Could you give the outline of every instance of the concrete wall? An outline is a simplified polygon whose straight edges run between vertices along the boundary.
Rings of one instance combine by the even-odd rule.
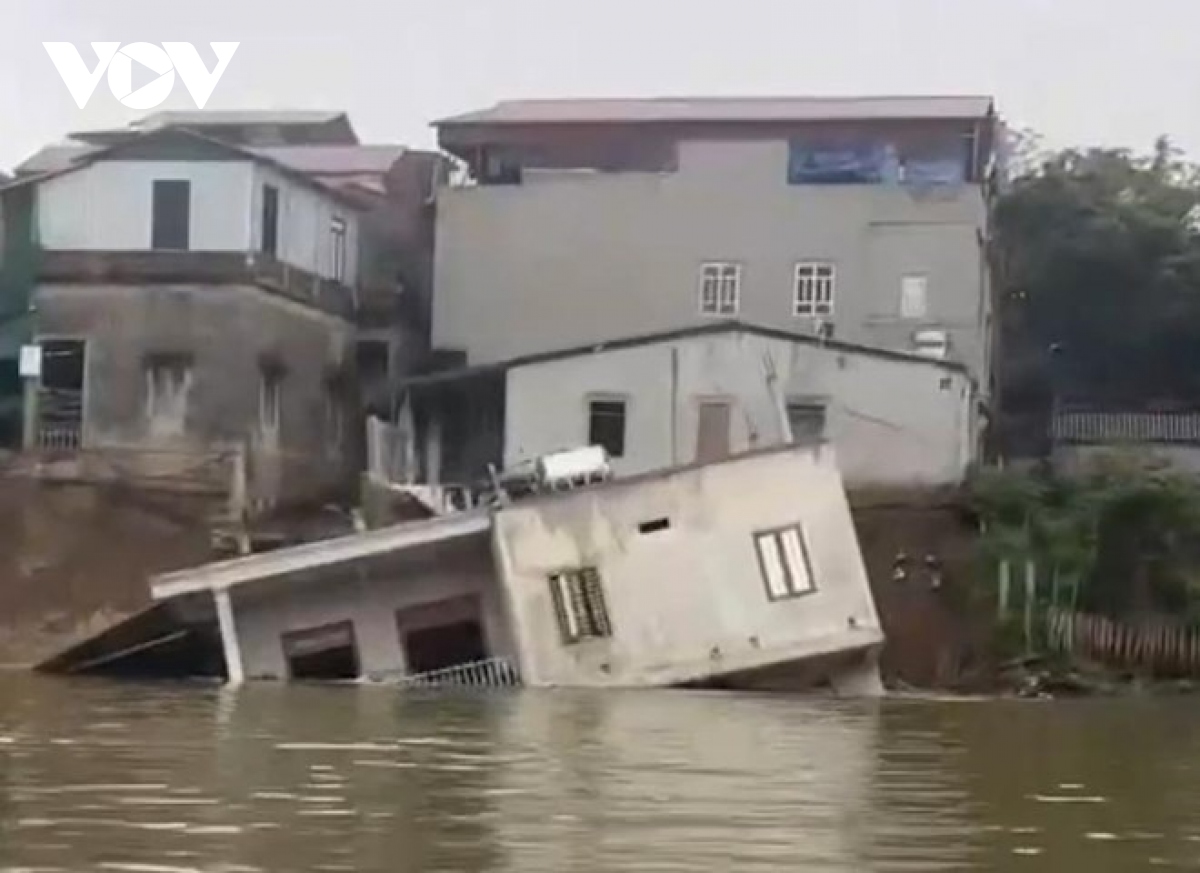
[[[191,181],[190,228],[190,251],[258,251],[262,245],[261,204],[263,183],[275,185],[280,191],[281,214],[278,259],[284,262],[328,278],[333,278],[331,220],[335,214],[347,222],[345,283],[353,286],[357,275],[357,216],[354,211],[309,186],[303,185],[265,166],[248,161],[212,160],[182,161],[99,161],[90,167],[43,182],[38,189],[38,219],[41,245],[50,250],[141,251],[150,249],[153,180],[174,179]]]
[[[987,208],[979,186],[969,185],[922,192],[892,185],[800,186],[787,184],[788,142],[681,142],[677,173],[527,172],[522,185],[443,189],[439,194],[433,330],[434,347],[465,349],[474,364],[704,322],[699,309],[699,273],[702,262],[728,260],[742,263],[740,319],[789,330],[813,331],[813,319],[793,316],[793,274],[796,261],[832,261],[838,270],[834,321],[839,339],[909,349],[914,331],[933,326],[951,333],[955,357],[967,364],[986,387],[987,277],[980,234],[986,231]],[[928,318],[911,321],[900,316],[901,282],[908,273],[928,277]]]
[[[882,636],[834,455],[827,446],[756,454],[720,464],[676,472],[668,476],[545,497],[498,511],[495,517],[497,563],[510,593],[514,632],[522,651],[522,676],[532,685],[644,685],[688,681],[711,673],[746,670],[772,663],[877,644]],[[566,646],[561,639],[549,584],[550,573],[584,566],[596,567],[602,579],[614,635]],[[817,591],[781,602],[768,599],[753,539],[754,532],[798,523],[804,525]],[[639,534],[639,523],[663,517],[670,519],[670,530]]]
[[[256,594],[252,589],[234,595],[233,604],[246,674],[250,678],[287,678],[288,672],[281,638],[285,634],[352,620],[363,674],[402,674],[407,670],[395,612],[400,609],[433,604],[472,594],[480,595],[485,633],[492,656],[512,658],[513,654],[501,596],[495,584],[488,537],[480,537],[437,555],[423,558],[407,555],[398,557],[390,569],[347,568],[339,578],[323,574],[319,582],[278,583],[275,587]]]
[[[965,374],[927,362],[896,360],[730,331],[602,352],[514,368],[507,375],[505,465],[587,443],[589,400],[594,397],[614,397],[626,400],[626,456],[613,462],[618,474],[631,475],[695,460],[698,407],[701,400],[726,399],[732,403],[731,448],[735,453],[777,442],[782,434],[779,413],[762,371],[764,355],[773,359],[784,397],[816,400],[827,405],[826,436],[836,447],[844,479],[851,485],[959,483],[975,451],[972,388]]]
[[[86,338],[83,447],[87,448],[116,447],[179,453],[205,450],[230,441],[250,440],[258,448],[260,483],[271,494],[284,495],[292,488],[282,480],[281,457],[288,456],[297,475],[313,484],[342,474],[349,445],[350,398],[338,398],[346,403],[342,439],[336,440],[327,420],[326,398],[339,396],[329,388],[329,378],[346,362],[352,340],[351,327],[339,319],[249,286],[200,286],[42,285],[36,290],[37,328],[40,337]],[[152,355],[184,355],[190,359],[191,378],[182,433],[154,427],[147,414],[148,368]],[[260,428],[260,369],[265,358],[283,368],[278,439],[267,440]]]
[[[1200,475],[1200,446],[1181,444],[1157,444],[1123,445],[1115,443],[1110,445],[1084,445],[1060,444],[1053,449],[1052,462],[1057,470],[1067,475],[1078,475],[1086,473],[1107,461],[1119,460],[1132,461],[1151,466],[1161,465],[1177,473],[1187,475]]]
[[[87,168],[40,183],[38,197],[38,217],[41,242],[46,249],[116,251],[137,251],[151,248],[152,182],[159,178],[191,181],[190,248],[197,251],[250,251],[250,192],[254,163],[245,161],[101,161]]]

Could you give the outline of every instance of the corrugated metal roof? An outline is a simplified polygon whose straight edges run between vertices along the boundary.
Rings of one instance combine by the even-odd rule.
[[[94,151],[100,150],[97,146],[74,144],[58,144],[44,147],[14,168],[17,174],[52,172],[67,168],[77,160]]]
[[[291,124],[306,125],[332,123],[344,118],[346,113],[335,111],[306,111],[302,110],[264,111],[251,110],[239,111],[202,111],[163,111],[150,114],[132,123],[130,127],[137,130],[143,130],[172,125],[286,125]]]
[[[242,147],[247,151],[278,162],[300,172],[319,175],[374,175],[387,172],[406,151],[405,147],[396,145],[304,145],[298,146]],[[77,144],[59,144],[43,148],[15,168],[19,174],[54,172],[68,168],[77,161],[93,153],[101,151],[101,147]]]
[[[1056,415],[1052,424],[1052,436],[1055,441],[1071,443],[1200,443],[1200,413],[1091,412],[1067,412]]]
[[[280,162],[300,172],[331,175],[354,174],[377,174],[387,172],[406,152],[405,147],[398,145],[300,145],[294,146],[251,147],[249,150]]]
[[[471,124],[608,123],[665,122],[726,122],[819,121],[877,119],[972,119],[986,117],[993,109],[993,99],[985,96],[946,96],[799,97],[598,99],[548,99],[505,101],[486,109],[443,119],[435,125]]]

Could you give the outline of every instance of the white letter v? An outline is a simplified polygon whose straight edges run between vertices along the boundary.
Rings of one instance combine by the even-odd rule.
[[[163,46],[197,106],[203,109],[217,83],[224,72],[240,43],[236,42],[211,42],[210,44],[217,58],[217,63],[211,72],[207,70],[196,49],[190,42],[164,42]]]
[[[120,42],[92,42],[91,46],[99,58],[95,70],[89,71],[76,47],[71,42],[45,42],[44,45],[79,108],[83,109],[94,91],[101,76],[120,47]]]

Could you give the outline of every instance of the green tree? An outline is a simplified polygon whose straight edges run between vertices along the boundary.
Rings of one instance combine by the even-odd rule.
[[[1200,173],[1163,136],[1146,155],[1119,149],[1070,149],[1033,159],[1036,150],[1026,149],[1021,160],[1024,170],[999,198],[994,209],[995,260],[1000,286],[1005,291],[1001,314],[1005,355],[1002,361],[1003,411],[1018,417],[1040,411],[1042,427],[1051,396],[1100,404],[1188,403],[1200,393]],[[1057,360],[1048,352],[1054,345],[1063,351]]]

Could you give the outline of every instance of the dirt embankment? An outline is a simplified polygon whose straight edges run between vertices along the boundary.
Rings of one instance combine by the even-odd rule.
[[[957,495],[951,493],[897,492],[884,494],[855,494],[851,501],[860,544],[887,639],[881,664],[885,679],[893,685],[948,690],[977,688],[993,671],[990,648],[992,633],[989,617],[970,605],[974,584],[976,531]]]
[[[111,486],[44,484],[20,475],[7,476],[0,472],[0,666],[31,666],[60,648],[144,607],[149,601],[147,579],[157,572],[203,563],[211,554],[208,518],[213,506],[205,499],[139,493]]]

